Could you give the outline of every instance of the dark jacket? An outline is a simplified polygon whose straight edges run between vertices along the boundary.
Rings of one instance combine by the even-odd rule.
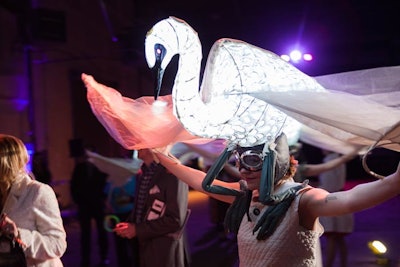
[[[80,207],[85,206],[89,208],[104,208],[105,202],[107,196],[105,192],[106,181],[107,179],[107,174],[100,171],[95,165],[88,161],[83,161],[75,165],[70,183],[70,188],[72,197],[75,203]]]
[[[162,266],[177,267],[188,266],[188,257],[185,238],[183,233],[184,231],[184,225],[188,210],[188,186],[166,170],[163,166],[158,165],[151,181],[146,199],[144,211],[145,217],[145,221],[136,225],[137,236],[139,244],[139,258],[141,267],[155,267]],[[136,218],[132,218],[134,222]],[[141,186],[136,186],[137,189]],[[136,196],[139,196],[137,191]]]

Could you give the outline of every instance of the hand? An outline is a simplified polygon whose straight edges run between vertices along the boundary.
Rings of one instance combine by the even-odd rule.
[[[14,237],[18,237],[18,229],[14,221],[12,221],[4,212],[2,215],[1,213],[0,224],[0,231],[5,234],[8,235],[10,235]]]
[[[121,222],[120,224],[119,222],[113,230],[116,234],[124,238],[132,238],[136,236],[136,229],[135,224],[125,222]]]

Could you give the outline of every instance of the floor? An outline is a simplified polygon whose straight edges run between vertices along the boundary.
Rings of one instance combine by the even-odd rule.
[[[347,237],[349,252],[349,267],[356,266],[364,267],[383,266],[395,266],[400,267],[400,198],[399,196],[386,203],[365,211],[355,214],[355,229],[353,233]],[[208,197],[200,193],[196,192],[190,191],[189,200],[189,205],[192,212],[187,227],[190,251],[191,253],[192,267],[238,267],[237,250],[236,243],[234,237],[227,238],[220,234],[210,222],[209,212]],[[67,233],[68,248],[62,259],[65,267],[79,267],[79,226],[73,216],[69,216],[64,219]],[[379,259],[368,249],[367,242],[377,239],[386,244],[388,250],[384,257],[386,260]],[[94,264],[98,261],[96,253],[96,240],[94,235],[93,240],[93,254],[92,256]],[[111,267],[115,267],[115,253],[111,243],[110,252]],[[325,241],[321,237],[321,243],[322,251],[324,254]],[[112,237],[110,233],[110,241]]]

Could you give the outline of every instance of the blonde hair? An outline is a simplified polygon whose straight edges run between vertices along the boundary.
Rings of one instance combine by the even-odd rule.
[[[11,186],[18,176],[23,173],[26,173],[26,166],[29,160],[29,156],[26,148],[23,142],[19,139],[15,137],[10,135],[0,134],[0,188],[1,206],[3,206]]]

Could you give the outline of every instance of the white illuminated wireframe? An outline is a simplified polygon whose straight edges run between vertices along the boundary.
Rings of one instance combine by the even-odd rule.
[[[178,96],[194,97],[195,101],[189,102],[187,114],[199,115],[201,110],[190,104],[197,103],[200,108],[208,109],[212,121],[227,108],[223,105],[217,106],[216,113],[211,112],[210,98],[226,98],[232,102],[231,94],[242,94],[240,111],[243,111],[244,103],[250,100],[258,104],[257,99],[278,108],[301,123],[300,140],[312,145],[344,154],[354,150],[354,146],[377,146],[400,152],[400,66],[384,67],[332,74],[302,79],[306,75],[295,70],[286,72],[286,65],[277,65],[276,70],[268,70],[270,83],[254,85],[255,77],[264,74],[258,70],[258,66],[265,66],[264,60],[278,62],[284,60],[275,58],[264,50],[255,48],[248,44],[235,40],[221,39],[211,51],[202,83],[201,94],[198,93],[199,74],[200,68],[197,64],[189,66],[182,77],[182,69],[175,82],[181,82],[179,96],[174,91],[174,102],[171,95],[163,96],[158,98],[168,103],[165,107],[153,107],[154,97],[146,96],[134,99],[122,95],[115,89],[99,83],[90,75],[82,74],[82,79],[87,89],[87,98],[94,115],[116,141],[127,149],[155,148],[167,146],[179,142],[203,143],[211,140],[188,132],[173,113],[176,112],[176,100]],[[215,71],[210,66],[218,64],[224,58],[212,56],[214,50],[223,50],[229,45],[238,47],[235,51],[243,51],[242,55],[232,55],[228,65],[234,60],[238,63],[236,72],[238,76],[227,77],[233,67],[224,69],[225,65]],[[186,51],[185,62],[201,62],[200,44],[192,30],[188,25],[180,26],[175,25],[182,22],[173,22],[174,29],[182,31],[179,35],[184,35],[186,31],[191,31],[187,35],[192,38],[187,42],[198,43],[198,47]],[[221,83],[222,89],[226,91],[226,95],[221,95],[221,91],[206,87],[208,83],[214,83],[220,74],[226,77]],[[320,87],[314,83],[314,79],[327,90],[309,91],[307,87]],[[186,40],[175,39],[175,43],[186,44]],[[233,81],[239,88],[228,88]],[[228,47],[225,54],[233,53],[232,48]],[[253,123],[245,131],[258,127]],[[255,71],[243,74],[245,70]],[[259,59],[253,55],[257,51]],[[164,36],[177,36],[172,33]],[[271,69],[276,64],[270,64]],[[214,63],[212,59],[219,60]],[[284,130],[288,136],[288,131]]]
[[[263,93],[267,96],[269,92],[293,92],[303,90],[312,92],[326,90],[312,78],[306,75],[273,53],[241,41],[227,38],[218,40],[210,50],[199,93],[200,68],[202,57],[201,43],[196,32],[184,21],[173,17],[170,17],[155,24],[146,36],[145,47],[146,59],[151,69],[155,64],[155,44],[161,44],[167,49],[160,68],[165,69],[174,55],[180,54],[178,68],[172,92],[174,113],[178,119],[188,131],[197,136],[208,138],[221,138],[243,146],[251,146],[259,144],[272,142],[282,131],[288,136],[289,144],[297,141],[300,128],[300,123],[266,102],[252,97],[249,93]]]

